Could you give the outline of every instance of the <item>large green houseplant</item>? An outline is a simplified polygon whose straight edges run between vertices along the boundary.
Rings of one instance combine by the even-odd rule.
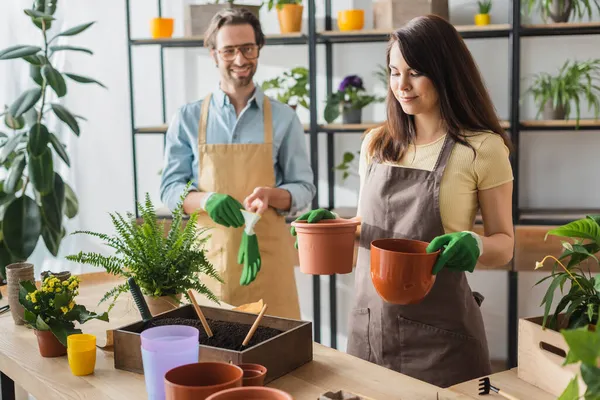
[[[543,112],[546,119],[569,119],[574,110],[577,125],[579,124],[582,102],[586,100],[589,110],[593,109],[595,118],[600,117],[600,58],[586,61],[567,60],[559,69],[558,74],[540,73],[536,74],[532,83],[526,92],[532,95],[537,107],[537,119]]]
[[[552,235],[571,240],[563,240],[563,253],[557,258],[549,255],[536,264],[536,269],[540,269],[548,258],[555,261],[550,275],[538,281],[536,285],[550,279],[550,283],[541,304],[544,308],[544,313],[542,326],[556,330],[563,329],[573,329],[589,325],[596,325],[598,321],[598,312],[600,305],[600,275],[593,276],[586,262],[593,260],[598,264],[598,259],[595,255],[600,249],[600,215],[590,215],[586,217],[548,231],[547,236]],[[554,293],[559,287],[562,292],[567,281],[571,286],[569,292],[561,298],[555,308],[554,314],[550,312],[554,298]],[[562,323],[558,315],[565,312]]]
[[[65,98],[68,88],[66,78],[77,83],[101,83],[88,77],[62,72],[53,66],[53,56],[62,51],[72,51],[93,54],[86,48],[58,44],[58,38],[74,36],[88,29],[94,22],[82,24],[57,33],[50,32],[58,0],[36,0],[31,8],[23,11],[40,32],[41,44],[18,44],[0,51],[0,60],[13,60],[20,59],[28,63],[31,79],[29,88],[25,90],[9,105],[0,110],[0,114],[7,129],[0,129],[0,167],[6,171],[6,178],[0,182],[0,282],[5,276],[5,266],[14,262],[27,260],[34,250],[41,236],[49,252],[56,256],[65,233],[63,222],[64,216],[72,218],[78,213],[78,200],[72,189],[55,170],[56,155],[69,167],[70,161],[67,149],[46,124],[47,117],[52,113],[76,135],[80,136],[81,130],[77,119],[84,119],[75,115],[60,103],[47,101],[51,90],[60,98]]]
[[[295,109],[299,105],[305,109],[309,109],[309,96],[308,69],[304,67],[296,67],[286,71],[281,75],[261,83],[261,87],[267,94],[271,92],[275,93],[277,100],[290,106]]]
[[[565,340],[569,348],[568,354],[564,363],[566,365],[580,362],[580,373],[572,379],[561,395],[558,400],[581,400],[579,384],[579,375],[587,387],[583,398],[586,400],[596,400],[600,399],[600,368],[598,368],[600,356],[600,330],[586,326],[575,329],[560,331]]]
[[[545,22],[549,16],[555,23],[566,22],[574,15],[580,20],[587,14],[588,18],[591,19],[593,14],[593,9],[596,8],[600,13],[600,0],[527,0],[522,3],[527,14],[531,14],[534,9],[538,10]]]
[[[224,282],[208,259],[202,245],[210,238],[204,235],[206,230],[197,227],[197,212],[192,214],[184,225],[183,201],[190,185],[183,193],[174,212],[168,232],[166,231],[165,220],[158,221],[154,206],[146,192],[145,204],[138,203],[140,211],[140,221],[132,213],[127,213],[127,219],[118,213],[110,214],[117,235],[110,236],[106,234],[87,231],[77,231],[72,234],[84,233],[102,239],[106,245],[115,251],[115,255],[106,255],[92,252],[66,256],[68,260],[104,268],[108,273],[124,278],[124,282],[116,286],[105,294],[101,302],[113,298],[109,311],[120,294],[129,290],[127,278],[133,277],[144,295],[152,314],[174,308],[179,305],[182,294],[190,301],[187,290],[192,289],[219,304],[218,299],[202,280],[202,275]]]

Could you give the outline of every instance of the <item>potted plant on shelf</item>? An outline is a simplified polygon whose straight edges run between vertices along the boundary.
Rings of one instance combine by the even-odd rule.
[[[75,255],[66,256],[68,260],[105,268],[108,273],[125,278],[125,282],[116,286],[105,294],[101,302],[113,298],[109,311],[113,306],[119,295],[129,290],[127,278],[133,277],[140,288],[153,315],[177,308],[181,303],[182,294],[190,301],[186,290],[192,289],[219,304],[218,299],[202,281],[203,274],[222,283],[222,279],[207,258],[203,245],[208,238],[203,235],[207,230],[197,228],[197,212],[193,213],[183,227],[183,201],[190,187],[189,183],[182,194],[174,212],[171,224],[167,233],[165,227],[165,219],[159,222],[148,193],[146,193],[144,206],[138,202],[141,218],[139,223],[131,213],[127,214],[128,220],[118,213],[110,214],[116,232],[115,236],[86,231],[78,231],[73,234],[84,233],[103,239],[105,244],[116,251],[116,255],[107,255],[81,252]]]
[[[0,116],[9,130],[0,134],[0,139],[3,145],[0,151],[0,167],[4,172],[5,179],[0,183],[0,205],[4,211],[0,215],[0,283],[5,277],[5,266],[12,263],[26,261],[34,250],[40,237],[51,254],[57,256],[61,242],[65,235],[64,218],[74,218],[78,211],[78,200],[73,190],[62,178],[57,169],[59,162],[71,166],[68,151],[52,128],[45,124],[52,113],[56,118],[57,123],[62,124],[78,137],[82,130],[77,120],[85,119],[74,114],[62,104],[67,94],[67,80],[83,84],[94,83],[104,87],[101,83],[91,78],[58,70],[54,62],[55,57],[65,51],[93,54],[90,50],[80,46],[58,45],[55,41],[62,37],[73,37],[89,29],[94,22],[82,24],[53,34],[49,33],[58,4],[55,0],[35,1],[31,9],[24,9],[25,13],[40,33],[40,43],[26,44],[16,44],[0,51],[0,60],[22,60],[27,63],[31,79],[30,86],[17,96],[10,104],[0,108]],[[54,92],[59,101],[49,102],[49,92]]]
[[[302,27],[302,17],[303,11],[302,0],[266,0],[269,12],[276,6],[280,29],[281,33],[291,33],[300,32]]]
[[[81,329],[75,328],[75,322],[82,324],[93,319],[109,322],[108,312],[98,314],[89,311],[82,305],[76,304],[75,298],[79,293],[79,277],[73,276],[63,281],[51,274],[42,283],[39,290],[32,281],[22,281],[19,294],[19,300],[24,308],[24,319],[28,325],[32,327],[37,337],[40,353],[44,357],[58,357],[66,354],[67,338],[70,334],[81,333]]]
[[[526,13],[530,15],[535,7],[541,14],[541,15],[545,22],[549,16],[555,23],[561,23],[568,22],[571,16],[574,14],[581,20],[586,13],[591,20],[593,13],[592,3],[600,12],[600,0],[526,0],[523,4]]]
[[[476,25],[481,26],[489,25],[491,20],[490,13],[492,6],[492,0],[479,0],[478,3],[479,13],[474,16],[474,21]]]
[[[596,119],[600,114],[600,101],[598,97],[600,93],[600,59],[592,59],[587,61],[567,60],[559,69],[558,74],[554,75],[545,72],[536,74],[532,83],[526,92],[532,95],[537,107],[536,119],[542,114],[545,119],[552,119],[556,120],[569,119],[574,108],[577,126],[579,126],[581,101],[586,100],[588,104],[588,110],[593,108]]]
[[[368,95],[364,87],[362,79],[356,75],[349,75],[344,78],[340,84],[337,91],[333,93],[328,97],[324,113],[324,117],[327,123],[331,123],[339,116],[341,111],[344,124],[360,124],[362,120],[362,109],[368,105],[375,102],[382,101],[378,96]]]
[[[309,109],[309,94],[308,73],[308,69],[304,67],[296,67],[288,71],[285,72],[281,75],[269,80],[264,81],[261,85],[261,88],[266,92],[273,91],[276,95],[277,100],[285,104],[289,105],[295,110],[298,105],[306,109]]]

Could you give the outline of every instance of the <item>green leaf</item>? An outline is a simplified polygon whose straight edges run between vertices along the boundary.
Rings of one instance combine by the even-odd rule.
[[[41,66],[32,64],[30,66],[30,76],[34,82],[40,86],[42,86],[44,81],[42,74],[41,70],[42,72]]]
[[[51,64],[45,64],[42,68],[42,74],[48,83],[53,89],[56,93],[58,97],[62,97],[66,95],[67,91],[66,83],[61,73],[56,70]]]
[[[9,110],[10,114],[15,118],[19,117],[33,107],[41,97],[42,92],[41,88],[34,88],[26,91],[21,94],[10,107]]]
[[[37,330],[46,331],[50,330],[50,328],[42,318],[40,315],[38,315],[36,321],[36,328]]]
[[[569,383],[561,395],[558,399],[559,400],[575,400],[579,399],[579,391],[578,376],[575,376]]]
[[[22,45],[17,45],[5,49],[0,52],[0,60],[14,59],[28,56],[32,56],[42,50],[41,48],[36,46]]]
[[[83,52],[88,54],[93,55],[92,51],[86,48],[73,46],[63,45],[65,46],[50,46],[50,50],[53,52],[60,51],[72,51]]]
[[[68,333],[67,329],[63,324],[63,323],[56,321],[52,321],[48,324],[50,324],[50,329],[55,336],[59,341],[59,342],[65,346],[67,346],[67,337],[69,333]]]
[[[2,226],[2,230],[5,246],[15,258],[26,260],[32,253],[36,246],[39,237],[41,233],[41,213],[36,201],[25,195],[13,200],[7,207]]]
[[[26,309],[24,311],[24,320],[28,323],[33,326],[35,326],[36,322],[36,315],[34,314],[30,311]]]
[[[58,138],[53,133],[49,133],[50,142],[52,146],[61,159],[64,161],[67,166],[70,166],[70,160],[65,148]]]
[[[90,23],[82,24],[66,30],[66,31],[62,32],[58,34],[50,40],[50,42],[61,36],[71,36],[76,35],[84,31],[93,25],[96,22],[92,22]]]
[[[41,195],[45,195],[51,192],[54,186],[54,174],[52,154],[51,149],[47,147],[39,156],[30,155],[29,166],[29,178],[35,188]]]
[[[32,126],[37,123],[37,122],[39,118],[39,114],[35,107],[30,109],[30,110],[23,114],[24,122],[25,120],[26,125],[31,126]]]
[[[56,11],[57,3],[58,0],[35,0],[34,7],[35,10],[49,15],[54,15],[55,11]]]
[[[600,370],[595,364],[582,364],[580,368],[581,376],[587,387],[585,395],[585,399],[592,399],[597,400],[600,396]]]
[[[345,163],[349,163],[353,161],[355,157],[354,154],[350,152],[345,152],[343,156],[343,162]]]
[[[63,237],[62,232],[58,233],[51,228],[45,223],[43,223],[42,228],[41,234],[47,249],[48,249],[53,256],[57,257],[61,242]]]
[[[600,243],[600,227],[594,220],[587,218],[571,222],[567,224],[547,232],[546,237],[549,235],[585,239],[589,239]]]
[[[40,21],[42,20],[48,22],[49,22],[56,19],[51,15],[46,14],[40,11],[34,10],[24,10],[24,13],[29,16],[33,18],[32,19]],[[48,27],[45,28],[48,29]]]
[[[324,117],[327,122],[328,123],[332,123],[339,116],[340,112],[338,103],[334,103],[336,104],[327,104],[325,108],[324,115]]]
[[[7,111],[6,115],[5,116],[5,125],[9,128],[13,130],[19,130],[23,128],[25,124],[25,120],[23,116],[16,118],[13,117],[10,112]]]
[[[586,364],[595,365],[597,359],[600,355],[600,334],[595,332],[589,331],[587,327],[568,330],[561,330],[561,334],[562,334],[569,347],[569,351],[573,353],[575,359],[579,360]]]
[[[17,189],[18,184],[21,180],[21,179],[26,163],[25,155],[22,153],[16,157],[11,166],[8,172],[8,174],[3,187],[3,191],[8,194],[13,194]]]
[[[58,173],[54,173],[54,187],[51,192],[45,195],[41,196],[41,204],[42,214],[47,225],[51,228],[58,234],[60,234],[62,230],[63,209],[65,200],[65,189],[63,181],[61,177]]]
[[[15,261],[13,257],[10,253],[6,248],[3,242],[0,242],[0,278],[2,279],[6,279],[6,274],[5,267]]]
[[[87,77],[79,75],[69,73],[65,73],[66,76],[75,81],[81,83],[95,83],[103,87],[104,88],[106,88],[106,86],[100,82],[94,79]]]
[[[40,66],[46,63],[47,63],[47,59],[45,56],[38,54],[34,54],[36,55],[27,56],[23,57],[24,60],[33,65]]]
[[[74,133],[79,137],[80,131],[79,126],[75,118],[68,109],[61,105],[54,103],[49,104],[57,117],[67,124]]]
[[[25,137],[23,132],[17,134],[12,136],[0,150],[0,165],[5,163],[10,155],[15,149],[18,145]]]
[[[50,138],[49,133],[45,125],[35,123],[37,124],[33,125],[29,133],[28,150],[31,155],[36,156],[40,156],[43,152],[47,150],[47,146],[49,142]]]
[[[64,213],[69,219],[73,218],[77,215],[78,211],[78,200],[76,195],[71,187],[66,183],[64,184],[65,190],[65,208]]]

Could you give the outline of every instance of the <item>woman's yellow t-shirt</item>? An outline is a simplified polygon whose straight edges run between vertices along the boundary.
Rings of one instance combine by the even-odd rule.
[[[466,139],[475,150],[475,157],[471,148],[457,142],[453,148],[444,172],[440,186],[439,206],[443,226],[446,233],[459,231],[472,230],[473,222],[479,208],[478,191],[496,187],[513,180],[512,168],[509,159],[509,150],[499,135],[488,132],[474,132],[466,134]],[[446,134],[435,141],[424,145],[410,145],[402,159],[399,163],[385,163],[389,165],[432,171],[441,152]],[[368,145],[372,135],[372,131],[366,135],[361,147],[359,166],[360,186],[363,187],[368,165],[371,161],[371,155],[367,153]]]

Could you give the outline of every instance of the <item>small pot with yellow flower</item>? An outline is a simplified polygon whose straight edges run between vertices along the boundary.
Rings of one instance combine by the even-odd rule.
[[[80,329],[75,328],[75,322],[82,324],[92,319],[97,319],[108,322],[108,313],[98,314],[89,311],[82,305],[75,304],[75,298],[79,293],[79,278],[74,276],[62,281],[58,277],[48,276],[43,281],[41,286],[38,290],[32,281],[22,281],[18,298],[24,309],[24,319],[27,325],[33,328],[37,337],[40,352],[43,357],[58,357],[66,354],[67,338],[70,334],[81,333]]]

